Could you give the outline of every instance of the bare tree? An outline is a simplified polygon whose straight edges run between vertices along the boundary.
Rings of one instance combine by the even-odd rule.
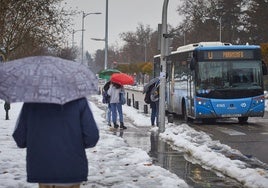
[[[187,31],[187,37],[189,42],[212,41],[219,40],[220,37],[223,42],[240,43],[244,41],[243,17],[245,16],[246,1],[244,0],[184,0],[182,4],[178,7],[178,11],[180,15],[184,17],[183,25],[188,26],[183,30]],[[220,35],[221,30],[221,37]]]
[[[267,36],[268,26],[267,22],[268,18],[268,1],[266,0],[251,0],[250,2],[249,0],[249,4],[247,12],[248,17],[247,18],[245,21],[249,37],[248,35],[248,38],[249,42],[260,44],[258,43],[267,43],[268,41],[268,34]]]
[[[7,59],[12,59],[31,54],[36,54],[45,53],[59,46],[64,42],[63,37],[70,20],[67,16],[67,12],[61,8],[60,4],[62,0],[19,0],[21,1],[13,0],[0,0],[1,7],[0,12],[0,44],[3,48],[2,51]],[[49,49],[44,52],[43,49]]]
[[[124,57],[124,61],[130,63],[143,62],[148,60],[151,55],[147,53],[152,51],[149,50],[151,46],[151,38],[153,30],[148,26],[149,25],[145,26],[142,24],[138,24],[138,27],[137,27],[135,32],[125,32],[120,34],[121,39],[126,43],[122,49],[122,52]]]

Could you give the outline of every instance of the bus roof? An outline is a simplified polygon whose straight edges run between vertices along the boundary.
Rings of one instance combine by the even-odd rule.
[[[230,43],[224,43],[216,41],[217,42],[203,42],[190,44],[183,46],[178,47],[176,51],[172,51],[171,54],[176,54],[178,53],[191,51],[196,50],[225,50],[246,49],[256,49],[260,48],[260,46],[254,45],[247,45],[249,44],[243,45],[233,45]],[[155,58],[161,56],[161,54],[159,54],[154,56]]]
[[[241,50],[246,50],[259,49],[260,47],[261,46],[253,45],[233,45],[229,46],[210,46],[198,47],[194,50],[234,50],[238,49]]]
[[[213,47],[218,46],[228,46],[232,45],[230,43],[214,42],[199,42],[201,43],[196,43],[190,44],[183,46],[178,47],[176,51],[174,52],[182,52],[191,51],[199,47],[202,47],[215,46]]]

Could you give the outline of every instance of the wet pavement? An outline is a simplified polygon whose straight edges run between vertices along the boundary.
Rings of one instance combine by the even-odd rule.
[[[123,138],[130,146],[134,147],[139,148],[147,152],[150,157],[152,158],[153,164],[158,165],[166,169],[175,174],[182,179],[184,179],[187,184],[194,188],[207,188],[211,187],[224,188],[240,188],[244,186],[241,183],[218,172],[216,172],[204,168],[198,164],[195,163],[195,159],[177,149],[172,149],[173,146],[160,139],[159,138],[157,133],[152,131],[150,127],[138,127],[131,122],[132,121],[125,116],[125,124],[128,128],[126,130],[122,130],[113,132],[109,131],[110,133]],[[104,108],[101,104],[97,107],[104,109]]]
[[[157,133],[151,132],[150,128],[146,127],[136,127],[131,121],[126,118],[125,120],[128,125],[128,129],[120,132],[114,132],[115,135],[122,137],[130,146],[135,147],[142,149],[147,152],[152,159],[154,164],[162,167],[170,171],[175,174],[179,177],[183,179],[191,186],[195,188],[204,188],[208,187],[227,188],[231,187],[234,188],[238,188],[245,187],[241,183],[229,177],[227,177],[219,172],[208,169],[206,169],[195,162],[195,159],[191,158],[192,157],[184,153],[177,148],[173,148],[172,144],[169,144],[158,138]],[[248,167],[256,168],[260,167],[261,168],[268,169],[268,167],[260,161],[253,159],[249,156],[246,155],[241,157],[227,151],[222,150],[222,148],[211,148],[214,150],[221,150],[226,157],[233,159],[237,159],[246,162],[248,165]],[[144,107],[145,105],[142,101],[142,96],[134,96],[132,92],[128,92],[128,98],[131,98],[131,103],[135,109],[136,108],[133,101],[138,101],[138,106],[137,110],[142,113],[144,113]],[[203,124],[203,126],[197,125],[201,129],[205,127]],[[267,124],[267,119],[264,119],[264,124]],[[214,134],[215,131],[215,127],[212,128]],[[208,134],[212,136],[212,132]]]
[[[130,146],[140,148],[146,151],[152,159],[154,164],[162,167],[177,175],[179,177],[183,179],[191,186],[195,188],[205,188],[209,187],[226,188],[239,188],[244,186],[235,180],[230,178],[223,175],[218,172],[214,172],[206,169],[199,165],[194,163],[194,159],[182,152],[176,149],[172,149],[172,145],[170,145],[159,138],[157,133],[153,132],[151,133],[148,128],[134,128],[130,127],[118,136],[123,137]]]

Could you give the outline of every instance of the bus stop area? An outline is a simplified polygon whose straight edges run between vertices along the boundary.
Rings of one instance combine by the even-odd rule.
[[[144,94],[142,94],[143,86],[125,86],[128,103],[124,105],[124,111],[126,124],[129,129],[119,132],[112,132],[112,134],[122,137],[130,146],[140,148],[146,151],[153,160],[153,164],[158,165],[170,171],[186,181],[187,184],[194,187],[207,187],[208,185],[212,187],[244,187],[243,183],[239,182],[235,178],[231,178],[227,176],[218,176],[217,170],[209,169],[195,161],[191,156],[189,156],[172,144],[172,142],[159,138],[157,128],[153,128],[147,126],[138,126],[136,121],[132,119],[138,118],[133,112],[133,110],[141,114],[149,119],[150,115],[150,107],[143,102]],[[218,152],[222,152],[229,158],[245,162],[248,165],[253,168],[261,168],[268,169],[267,165],[254,157],[254,156],[239,154],[232,150],[226,150],[220,147],[226,147],[228,146],[216,146],[217,144],[212,149]],[[174,124],[179,126],[184,123],[179,120],[175,120]],[[267,121],[266,115],[262,121]],[[100,103],[101,108],[106,109]],[[207,133],[212,137],[213,133]],[[214,127],[209,126],[211,130]],[[195,126],[190,125],[193,129]],[[196,127],[204,127],[199,125]],[[134,114],[133,117],[129,114]],[[203,130],[196,130],[203,132]],[[215,142],[219,142],[216,139]],[[247,146],[247,143],[243,144]],[[218,126],[216,128],[218,131]]]

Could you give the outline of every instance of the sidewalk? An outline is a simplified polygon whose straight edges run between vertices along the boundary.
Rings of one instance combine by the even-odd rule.
[[[168,171],[152,164],[152,160],[144,150],[128,146],[121,136],[119,131],[118,136],[113,134],[109,129],[104,118],[105,111],[96,106],[97,100],[93,102],[89,102],[95,118],[100,130],[100,139],[96,147],[86,150],[89,164],[89,172],[88,181],[83,183],[82,188],[105,188],[109,187],[116,188],[163,188],[188,187],[184,181]],[[0,139],[1,143],[0,148],[0,188],[37,188],[39,184],[26,182],[26,149],[19,149],[16,145],[12,137],[18,115],[19,115],[22,103],[12,103],[9,113],[10,120],[5,120],[4,101],[0,101]],[[130,127],[133,126],[130,122],[126,122],[126,125]],[[98,105],[104,107],[103,103]]]
[[[141,149],[130,147],[123,138],[120,137],[120,132],[115,133],[110,131],[105,120],[105,109],[106,105],[101,103],[101,96],[97,95],[90,98],[90,105],[100,130],[100,139],[96,147],[91,149],[87,149],[87,153],[89,164],[89,172],[88,181],[83,184],[81,188],[103,188],[108,187],[121,188],[164,188],[188,187],[184,181],[174,174],[158,166],[153,165],[152,160],[147,154],[148,150],[143,148],[145,144],[143,141],[138,143]],[[201,131],[197,131],[186,124],[179,124],[179,125],[168,123],[165,132],[160,134],[161,139],[171,143],[181,151],[190,155],[195,164],[199,164],[209,169],[214,169],[222,177],[227,176],[239,182],[246,187],[266,188],[268,184],[268,173],[267,169],[255,168],[242,161],[238,160],[243,154],[213,139],[208,135]],[[9,116],[11,120],[5,120],[4,101],[0,101],[0,188],[37,188],[38,184],[31,184],[26,182],[26,171],[25,166],[26,150],[17,148],[12,136],[22,103],[12,103]],[[149,114],[146,115],[131,107],[124,104],[125,125],[129,128],[123,132],[125,137],[132,132],[141,132],[146,135],[151,132]],[[237,157],[231,158],[228,155]],[[155,127],[152,131],[157,131]],[[163,161],[168,163],[171,161]],[[226,152],[228,156],[224,155]]]
[[[128,146],[124,140],[120,137],[120,133],[118,130],[118,134],[114,135],[114,132],[108,127],[104,117],[105,112],[99,108],[93,103],[91,101],[90,105],[100,129],[100,139],[96,147],[87,151],[87,155],[89,160],[89,172],[88,181],[82,186],[83,188],[100,187],[136,188],[140,187],[153,188],[163,188],[188,187],[186,183],[175,175],[160,167],[152,164],[152,160],[144,150]],[[126,122],[126,126],[130,126],[131,122]]]

